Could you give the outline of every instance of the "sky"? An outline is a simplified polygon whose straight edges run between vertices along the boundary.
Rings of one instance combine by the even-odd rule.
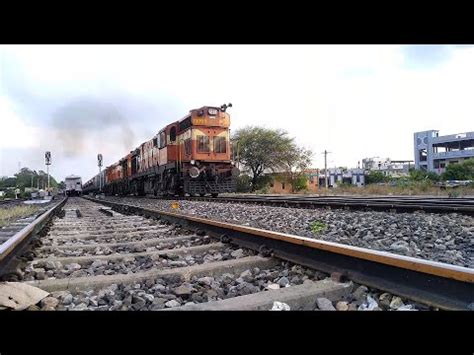
[[[230,102],[231,130],[251,125],[285,129],[299,144],[314,151],[313,168],[324,167],[324,150],[329,150],[328,167],[357,167],[358,162],[367,157],[390,158],[394,160],[413,159],[413,132],[433,129],[440,130],[440,135],[474,131],[474,46],[442,45],[109,45],[2,45],[0,52],[0,176],[11,176],[24,166],[37,170],[44,169],[44,151],[52,151],[51,174],[59,180],[70,174],[80,175],[86,181],[98,172],[97,154],[102,152],[105,166],[112,164],[155,134],[167,124],[183,117],[192,109],[206,105],[217,106]]]

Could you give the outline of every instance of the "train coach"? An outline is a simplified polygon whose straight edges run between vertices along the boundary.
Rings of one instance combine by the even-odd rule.
[[[105,183],[105,170],[101,172],[101,173],[96,175],[89,180],[83,184],[83,192],[86,193],[98,193],[102,191],[103,191]]]
[[[236,192],[236,179],[240,172],[231,158],[230,135],[230,117],[226,110],[231,104],[219,107],[207,106],[191,110],[185,117],[168,125],[162,129],[151,139],[145,142],[118,161],[105,169],[103,180],[103,193],[115,195],[153,195],[157,196],[176,195],[204,195],[209,194],[215,197],[220,193],[227,192]],[[96,192],[100,189],[98,175],[85,184],[84,192]]]
[[[82,180],[80,176],[72,175],[65,177],[65,192],[67,196],[78,196],[82,194]]]

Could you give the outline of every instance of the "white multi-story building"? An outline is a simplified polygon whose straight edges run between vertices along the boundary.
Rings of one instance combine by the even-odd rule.
[[[381,171],[384,175],[392,177],[398,177],[407,176],[410,168],[414,168],[414,162],[411,160],[392,160],[389,158],[382,159],[377,157],[368,158],[362,159],[362,169],[368,172],[375,171]]]

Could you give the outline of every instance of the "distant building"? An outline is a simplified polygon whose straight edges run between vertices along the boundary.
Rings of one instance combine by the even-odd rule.
[[[328,171],[328,187],[334,188],[343,183],[358,186],[365,186],[365,181],[364,170],[359,168],[348,169],[334,168],[330,168]],[[319,189],[325,187],[325,175],[324,170],[316,169],[305,169],[305,175],[307,179],[306,184],[306,191],[312,193],[317,193]],[[265,175],[273,177],[269,185],[269,193],[292,193],[292,188],[291,183],[285,181],[283,173],[268,173]]]
[[[400,177],[407,176],[409,172],[409,169],[414,167],[414,160],[392,160],[389,158],[382,159],[378,157],[368,158],[362,159],[362,168],[368,173],[372,171],[379,171],[386,176],[395,177]]]
[[[459,163],[467,159],[474,157],[474,132],[461,133],[443,136],[439,136],[439,131],[435,130],[419,132],[414,133],[414,145],[415,167],[422,170],[433,172],[440,174],[445,171],[448,164]]]
[[[269,185],[269,193],[276,193],[274,194],[283,193],[292,193],[292,188],[291,183],[284,180],[283,173],[271,173],[266,175],[272,176],[272,180]],[[314,193],[318,192],[318,183],[319,169],[307,169],[304,173],[307,179],[306,184],[306,191]]]
[[[328,168],[328,187],[336,187],[341,183],[350,184],[357,186],[365,186],[365,179],[364,170],[359,168],[346,169],[338,168]],[[325,187],[325,172],[319,175],[319,183],[321,187]]]

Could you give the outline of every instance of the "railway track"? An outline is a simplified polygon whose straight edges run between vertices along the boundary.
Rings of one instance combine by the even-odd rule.
[[[210,197],[189,196],[179,197],[163,197],[167,199],[192,200],[200,201],[245,203],[284,207],[307,208],[319,208],[323,207],[330,208],[360,209],[380,211],[406,212],[421,211],[440,213],[460,213],[468,215],[474,215],[474,198],[469,197],[463,198],[455,198],[396,196],[375,197],[357,196],[309,196],[271,195],[241,195],[231,196],[227,195],[214,198]]]
[[[268,309],[288,306],[292,309],[331,309],[333,303],[349,309],[347,299],[368,291],[367,287],[397,295],[430,307],[445,309],[472,309],[474,300],[474,270],[470,269],[333,243],[203,219],[147,209],[116,202],[78,198],[70,198],[58,204],[27,230],[17,235],[16,239],[30,240],[30,248],[20,252],[11,240],[0,247],[3,276],[11,281],[21,281],[52,293],[41,302],[42,309],[144,310],[172,309],[181,310],[208,309]],[[358,303],[364,309],[363,300]]]
[[[5,208],[13,206],[22,204],[26,199],[24,198],[20,198],[18,199],[14,199],[0,200],[0,208]]]

